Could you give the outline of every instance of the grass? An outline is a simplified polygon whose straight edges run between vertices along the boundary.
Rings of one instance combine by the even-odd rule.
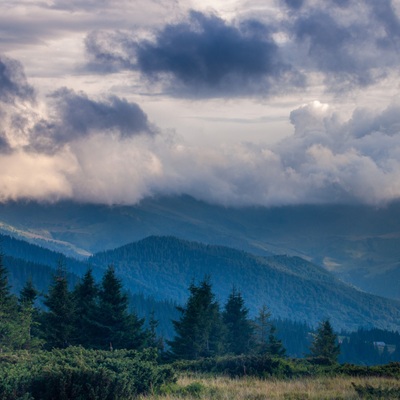
[[[398,399],[400,391],[400,380],[389,378],[377,378],[327,377],[305,378],[290,380],[283,380],[271,379],[265,380],[247,377],[238,379],[233,379],[221,376],[213,377],[202,375],[181,375],[176,383],[163,387],[160,394],[156,394],[139,398],[143,400],[204,399],[221,400],[262,400],[271,399],[294,400],[335,400],[376,399]]]

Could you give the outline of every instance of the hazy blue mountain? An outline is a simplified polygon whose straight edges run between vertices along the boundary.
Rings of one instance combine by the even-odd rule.
[[[263,257],[226,247],[209,245],[186,241],[171,237],[157,237],[153,236],[121,247],[116,249],[98,253],[88,260],[93,266],[102,268],[112,263],[128,288],[161,299],[171,299],[181,304],[187,299],[189,283],[201,280],[206,276],[210,276],[216,294],[221,303],[225,302],[233,287],[241,292],[253,316],[263,304],[267,304],[275,318],[284,318],[301,321],[314,325],[323,319],[329,317],[336,328],[353,330],[361,326],[368,327],[373,326],[386,329],[400,329],[400,302],[361,292],[339,280],[326,270],[296,256],[275,256]]]
[[[297,256],[261,256],[222,246],[209,245],[186,241],[172,237],[157,237],[153,236],[115,249],[98,253],[84,263],[64,256],[63,261],[68,268],[71,286],[77,281],[88,265],[92,265],[95,275],[99,281],[109,263],[114,264],[118,273],[131,295],[132,303],[142,317],[148,315],[153,309],[161,323],[160,327],[164,333],[170,334],[170,319],[177,316],[173,304],[181,304],[187,299],[189,283],[203,279],[206,274],[211,277],[217,297],[223,305],[234,285],[241,292],[253,316],[264,303],[269,306],[275,318],[284,318],[308,323],[314,325],[323,318],[330,317],[337,329],[344,328],[352,331],[360,326],[369,327],[373,326],[385,329],[400,329],[400,303],[361,292],[343,283],[326,270]],[[62,254],[6,236],[0,237],[5,264],[10,272],[10,282],[17,293],[28,279],[32,278],[35,285],[45,293]]]
[[[188,240],[192,240],[210,244],[225,245],[261,255],[282,254],[297,255],[324,267],[342,279],[366,291],[389,297],[400,298],[400,245],[400,203],[395,203],[381,208],[351,205],[313,206],[301,206],[266,208],[262,207],[232,208],[207,204],[186,196],[156,199],[148,199],[136,206],[114,206],[79,204],[68,202],[49,204],[11,202],[0,206],[0,231],[7,233],[76,257],[82,257],[106,249],[111,249],[153,235],[169,235]]]
[[[19,295],[27,280],[31,280],[34,286],[40,292],[39,301],[41,305],[43,300],[43,295],[47,293],[49,287],[53,282],[53,277],[56,272],[57,266],[61,261],[66,270],[70,289],[72,290],[82,275],[89,268],[89,263],[67,257],[60,253],[56,252],[4,235],[0,235],[0,245],[3,258],[3,262],[8,272],[8,282],[14,294]],[[126,287],[131,309],[141,317],[145,317],[148,320],[151,313],[154,312],[154,316],[158,321],[158,331],[160,335],[171,339],[173,335],[173,328],[171,320],[179,317],[175,303],[167,299],[163,300],[157,300],[142,293],[138,292],[132,292],[129,287]],[[99,283],[104,273],[104,268],[94,268],[93,274]]]

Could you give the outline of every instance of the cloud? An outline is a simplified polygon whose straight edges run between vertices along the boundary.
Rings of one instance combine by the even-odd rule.
[[[284,0],[284,3],[290,8],[294,10],[298,10],[303,6],[304,2],[304,0]]]
[[[298,67],[302,66],[310,72],[314,71],[324,74],[328,89],[336,91],[368,86],[374,84],[387,76],[388,72],[397,66],[400,61],[398,41],[396,39],[400,32],[400,22],[390,0],[386,0],[378,3],[371,0],[364,2],[352,2],[341,0],[331,0],[331,4],[328,8],[326,2],[319,1],[307,3],[293,15],[287,25],[295,40],[302,49]]]
[[[18,100],[23,101],[27,100],[31,101],[34,99],[35,95],[33,87],[28,84],[22,66],[20,62],[0,55],[0,101],[7,103],[13,103]]]
[[[123,138],[143,133],[150,134],[154,134],[157,129],[149,123],[147,116],[137,104],[129,102],[125,99],[121,99],[115,96],[110,96],[105,100],[96,101],[89,98],[85,93],[81,92],[77,93],[72,90],[66,88],[62,88],[57,90],[48,96],[49,101],[52,105],[53,109],[53,115],[46,119],[42,119],[38,121],[32,131],[33,143],[35,147],[44,149],[48,147],[52,148],[92,134],[108,132],[110,134],[116,134]]]
[[[400,61],[399,42],[400,20],[391,0],[356,2],[345,0],[329,0],[328,5],[326,1],[281,0],[278,17],[263,23],[263,15],[256,15],[251,19],[228,22],[217,15],[191,11],[186,19],[169,24],[152,33],[152,39],[143,39],[137,31],[96,31],[89,34],[85,40],[86,51],[90,59],[89,67],[92,71],[111,72],[122,70],[137,71],[151,83],[161,85],[165,93],[175,96],[205,98],[209,97],[264,96],[295,91],[315,80],[315,74],[321,74],[328,91],[341,92],[373,85],[386,78],[391,71],[396,71]]]
[[[164,133],[156,135],[111,135],[105,130],[92,134],[79,135],[50,153],[22,146],[7,154],[0,154],[0,162],[7,167],[0,171],[0,200],[25,198],[58,200],[63,197],[87,202],[114,204],[133,204],[148,196],[188,194],[204,201],[232,206],[343,203],[362,203],[380,205],[400,198],[400,104],[396,103],[379,112],[356,108],[350,118],[345,119],[332,110],[328,105],[315,101],[293,110],[290,116],[295,134],[274,145],[250,144],[217,145],[213,147],[187,144],[182,138]]]
[[[86,49],[93,63],[112,70],[123,68],[137,70],[150,81],[162,82],[166,92],[175,95],[194,97],[220,97],[256,94],[266,96],[291,83],[292,88],[303,84],[302,76],[282,60],[279,49],[272,36],[272,31],[264,24],[255,20],[248,20],[235,25],[227,22],[215,15],[191,11],[188,18],[181,22],[167,25],[155,33],[153,40],[136,39],[131,32],[94,32],[86,37]]]

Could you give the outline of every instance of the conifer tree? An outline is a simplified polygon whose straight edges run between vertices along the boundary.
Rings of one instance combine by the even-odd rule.
[[[65,269],[61,261],[58,266],[57,271],[53,278],[53,282],[49,289],[48,293],[45,297],[44,305],[48,308],[48,311],[44,313],[43,318],[44,337],[47,343],[47,347],[52,348],[63,348],[73,343],[74,335],[74,316],[75,314],[73,297],[71,293],[68,289],[68,284]]]
[[[263,305],[260,309],[258,314],[255,320],[254,329],[255,349],[256,353],[263,354],[268,354],[268,338],[270,330],[271,324],[270,320],[271,314],[268,309],[267,305]]]
[[[12,349],[20,346],[20,330],[18,324],[19,315],[18,314],[17,299],[11,294],[8,280],[7,271],[3,263],[3,256],[0,252],[0,350],[7,349]]]
[[[244,300],[240,292],[237,292],[235,288],[233,288],[231,294],[230,294],[223,313],[223,320],[226,330],[225,341],[226,351],[236,355],[248,353],[252,347],[253,327],[248,317],[248,310],[244,304]]]
[[[148,323],[149,325],[147,343],[147,347],[151,347],[155,348],[160,352],[164,351],[164,346],[163,339],[157,335],[157,331],[158,323],[159,323],[155,318],[155,316],[154,311],[151,311],[149,321]]]
[[[33,284],[32,279],[29,279],[25,284],[21,292],[18,300],[19,306],[20,325],[21,333],[25,335],[25,339],[22,345],[24,349],[30,349],[39,347],[43,344],[43,340],[39,339],[40,334],[39,311],[35,306],[35,302],[38,296],[38,292]]]
[[[285,356],[286,350],[283,345],[281,340],[276,337],[276,327],[272,324],[270,320],[271,314],[268,309],[267,305],[263,305],[260,310],[255,322],[254,328],[255,332],[255,352],[259,354],[266,355],[281,357]]]
[[[340,353],[340,347],[338,343],[337,336],[334,332],[329,320],[329,319],[320,323],[310,347],[310,355],[313,357],[323,357],[328,359],[333,362],[336,362]]]
[[[273,324],[272,326],[271,324],[270,331],[268,338],[267,353],[272,356],[279,357],[284,357],[286,353],[286,350],[283,345],[281,340],[279,340],[276,336],[276,328]]]
[[[109,266],[103,277],[99,293],[99,302],[96,321],[97,325],[97,331],[95,347],[102,349],[114,349],[118,348],[137,349],[142,348],[145,344],[147,336],[147,332],[143,330],[144,319],[139,319],[135,313],[128,314],[128,298],[122,289],[122,283],[116,276],[113,266]]]
[[[83,277],[82,281],[77,284],[74,289],[73,294],[75,305],[75,326],[76,342],[81,345],[89,348],[93,346],[93,339],[96,335],[97,324],[96,319],[97,303],[99,291],[97,284],[95,282],[91,268],[90,267]]]
[[[26,306],[33,307],[39,293],[36,289],[33,284],[32,279],[28,279],[28,280],[25,284],[20,293],[19,300],[19,304],[22,306]]]
[[[178,359],[197,359],[203,357],[211,357],[222,353],[223,347],[223,336],[224,330],[218,302],[215,299],[209,279],[205,278],[198,287],[192,283],[189,288],[190,294],[185,307],[176,307],[181,314],[180,320],[173,322],[176,334],[173,340],[168,342],[171,348],[171,357]]]

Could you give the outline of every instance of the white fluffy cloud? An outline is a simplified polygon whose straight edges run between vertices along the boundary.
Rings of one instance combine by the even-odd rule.
[[[83,201],[112,204],[133,204],[148,196],[179,194],[187,194],[206,201],[233,206],[254,205],[273,205],[311,203],[354,202],[379,204],[400,198],[400,104],[393,104],[379,112],[357,109],[347,121],[325,104],[315,101],[291,111],[290,117],[294,131],[293,135],[273,145],[248,143],[214,146],[190,145],[182,138],[167,133],[123,135],[119,132],[124,126],[113,125],[111,132],[108,124],[96,123],[93,130],[81,135],[74,134],[64,138],[61,144],[50,152],[38,149],[24,142],[9,140],[10,149],[0,156],[3,167],[0,172],[0,184],[1,200],[25,198],[41,200],[67,198]],[[37,142],[38,130],[26,128]],[[44,125],[52,127],[53,123],[50,117]],[[135,106],[134,111],[143,118]],[[33,139],[28,134],[25,140]],[[88,98],[82,95],[87,103]]]

